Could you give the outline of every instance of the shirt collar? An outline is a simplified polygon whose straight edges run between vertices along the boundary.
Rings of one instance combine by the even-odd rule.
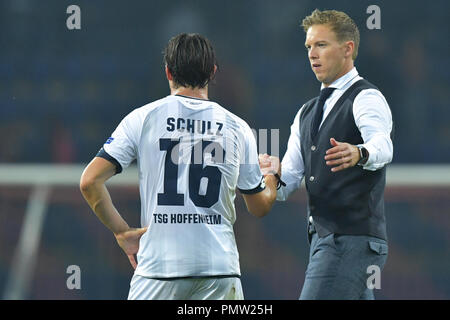
[[[333,83],[328,86],[337,89],[341,89],[348,83],[357,76],[358,76],[358,72],[356,69],[356,67],[353,67],[350,71],[343,76],[334,81]],[[321,86],[321,89],[325,88],[324,87],[323,83]]]

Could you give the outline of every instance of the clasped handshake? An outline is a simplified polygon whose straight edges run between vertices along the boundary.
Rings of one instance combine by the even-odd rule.
[[[280,176],[281,176],[281,169],[280,160],[279,158],[275,156],[271,156],[265,153],[266,154],[259,154],[259,165],[261,169],[263,176],[272,175],[276,173]]]
[[[360,158],[359,151],[357,147],[348,143],[338,141],[331,137],[330,141],[331,147],[326,152],[324,156],[324,161],[327,166],[331,167],[331,172],[336,172],[355,166],[358,162]],[[281,178],[281,168],[280,159],[275,156],[271,156],[265,153],[266,154],[259,154],[259,163],[263,176],[278,174]]]

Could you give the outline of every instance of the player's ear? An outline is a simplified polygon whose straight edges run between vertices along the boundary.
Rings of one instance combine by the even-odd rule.
[[[169,70],[167,65],[165,65],[165,71],[167,79],[167,80],[172,81],[173,79],[173,77],[170,71],[171,70]]]
[[[210,77],[210,80],[213,80],[215,77],[216,73],[218,69],[217,65],[215,63],[214,68],[214,69]]]

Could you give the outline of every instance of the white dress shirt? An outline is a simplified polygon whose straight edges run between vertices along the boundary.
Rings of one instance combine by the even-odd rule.
[[[353,104],[353,113],[356,125],[361,133],[364,143],[357,146],[363,146],[369,151],[369,157],[362,169],[375,171],[383,167],[387,164],[391,162],[393,154],[393,145],[390,136],[392,129],[392,116],[388,103],[380,91],[375,89],[364,89],[355,98]],[[301,153],[299,123],[300,115],[304,106],[303,105],[297,113],[291,126],[291,133],[288,142],[287,150],[282,160],[282,179],[286,183],[286,187],[280,188],[277,193],[277,200],[281,201],[285,201],[291,193],[298,189],[304,176],[304,161]],[[332,83],[330,87],[336,88],[324,104],[324,111],[321,124],[339,99],[348,88],[356,82],[362,79],[358,74],[356,68],[354,68],[343,76]]]

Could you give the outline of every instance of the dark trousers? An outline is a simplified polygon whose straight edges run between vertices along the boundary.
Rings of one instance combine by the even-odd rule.
[[[304,285],[300,296],[300,300],[346,300],[353,299],[374,300],[373,289],[368,288],[369,277],[373,274],[368,267],[371,266],[378,266],[380,272],[383,268],[387,258],[388,247],[386,241],[375,237],[356,235],[343,235],[331,234],[321,239],[312,227],[313,232],[310,232],[310,251],[309,262],[306,273]]]

